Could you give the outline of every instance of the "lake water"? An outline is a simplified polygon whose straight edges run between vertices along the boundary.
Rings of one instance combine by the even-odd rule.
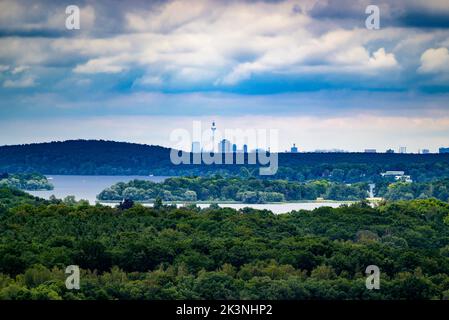
[[[256,209],[266,209],[271,211],[276,214],[281,214],[290,212],[294,210],[312,210],[316,208],[325,206],[330,207],[336,208],[342,205],[344,203],[332,202],[297,202],[293,203],[281,203],[277,204],[273,203],[265,204],[219,204],[220,207],[224,207],[233,208],[237,210],[241,209],[245,207],[250,207]],[[204,208],[209,206],[209,204],[198,204],[199,207]]]
[[[48,199],[51,195],[55,195],[56,197],[61,199],[67,196],[73,195],[78,200],[82,199],[87,200],[93,205],[97,200],[96,197],[102,190],[118,182],[128,182],[135,179],[152,181],[156,182],[160,182],[168,177],[158,176],[92,176],[70,175],[46,175],[54,186],[54,190],[46,191],[27,191],[31,194],[43,198]],[[219,203],[219,207],[225,207],[239,209],[246,207],[250,207],[256,209],[266,209],[271,211],[276,214],[280,214],[290,212],[294,210],[312,210],[319,207],[326,206],[335,208],[340,206],[344,203],[336,202],[310,202],[305,202],[270,204],[247,204],[225,203]],[[202,208],[208,207],[210,205],[205,203],[201,203],[197,205]],[[146,206],[151,206],[151,204],[143,204]],[[115,205],[108,202],[107,205]],[[177,205],[182,207],[182,204]]]
[[[27,191],[31,194],[43,198],[48,199],[51,195],[55,195],[56,197],[61,199],[67,196],[73,195],[78,200],[82,199],[87,200],[93,205],[97,201],[96,196],[104,189],[111,186],[116,183],[121,182],[128,182],[135,179],[159,182],[163,181],[166,177],[146,176],[93,176],[71,175],[47,175],[47,177],[54,187],[54,190],[46,191]]]

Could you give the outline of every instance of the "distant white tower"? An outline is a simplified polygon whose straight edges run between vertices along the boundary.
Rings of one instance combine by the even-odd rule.
[[[216,129],[215,120],[214,122],[213,120],[211,129],[212,131],[212,150],[214,153],[215,149],[215,133]]]

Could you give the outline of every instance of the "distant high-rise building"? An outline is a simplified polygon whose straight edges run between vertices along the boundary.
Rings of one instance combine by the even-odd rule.
[[[248,153],[248,147],[245,143],[243,146],[243,151],[244,153]]]
[[[407,153],[407,148],[403,146],[401,147],[399,147],[399,152],[400,154],[404,154]]]
[[[429,154],[430,153],[429,149],[422,149],[421,153],[424,154]]]
[[[212,151],[215,152],[215,132],[217,128],[216,129],[215,121],[213,121],[212,124],[211,128],[212,134]]]
[[[193,141],[192,144],[192,148],[191,152],[194,153],[200,153],[201,149],[200,146],[200,142],[196,141]]]
[[[440,148],[439,149],[439,153],[449,153],[449,147],[442,147]]]
[[[386,153],[395,153],[393,149],[388,149],[387,148]]]
[[[291,153],[298,153],[298,149],[294,143],[293,146],[291,148]]]
[[[237,146],[238,145],[234,144],[232,146],[232,152],[235,153],[237,152]]]
[[[375,149],[365,149],[364,152],[367,153],[375,153],[378,151]]]
[[[231,151],[231,144],[229,140],[224,139],[218,144],[218,148],[219,152],[224,153],[230,153]]]

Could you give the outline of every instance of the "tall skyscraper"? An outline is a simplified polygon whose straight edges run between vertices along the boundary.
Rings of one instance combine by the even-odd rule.
[[[231,144],[229,140],[223,139],[218,145],[219,152],[224,153],[230,153],[231,151]]]
[[[212,124],[211,128],[212,134],[212,150],[214,153],[215,149],[215,132],[217,128],[216,129],[215,121],[213,121]]]
[[[232,152],[235,153],[237,152],[237,146],[238,145],[234,144],[232,146]]]
[[[248,147],[245,143],[243,146],[243,151],[244,153],[248,153]]]
[[[292,144],[294,145],[291,147],[291,153],[298,153],[298,147],[297,149],[296,144]]]
[[[407,148],[403,146],[402,146],[400,147],[399,148],[399,153],[403,154],[407,153]]]

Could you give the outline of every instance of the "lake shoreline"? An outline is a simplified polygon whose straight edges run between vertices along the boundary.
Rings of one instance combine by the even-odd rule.
[[[337,208],[343,205],[348,205],[352,203],[345,203],[333,201],[325,202],[316,202],[310,201],[308,202],[286,202],[282,203],[260,204],[231,203],[223,203],[225,202],[215,203],[206,202],[198,203],[187,203],[183,202],[177,203],[163,203],[166,205],[174,205],[179,208],[183,207],[187,207],[190,205],[194,205],[202,209],[207,209],[211,205],[217,205],[221,208],[227,208],[237,210],[241,210],[246,208],[250,208],[256,210],[266,210],[271,212],[276,215],[283,214],[287,214],[294,211],[300,211],[302,210],[311,211],[321,207],[326,207]],[[113,207],[118,205],[118,202],[111,202],[107,203],[103,202],[96,202],[100,205]],[[138,203],[145,207],[153,207],[154,203]]]
[[[272,205],[293,204],[297,204],[308,203],[312,204],[325,203],[352,204],[362,200],[341,200],[343,201],[335,200],[305,200],[291,201],[275,202],[253,203],[247,203],[239,201],[227,201],[223,200],[211,201],[162,201],[163,203],[168,205],[173,204],[183,204],[187,205],[196,204],[229,204],[252,205]],[[101,200],[97,199],[96,203],[118,204],[122,201],[116,200]],[[134,203],[143,204],[154,204],[154,201],[133,201]]]

